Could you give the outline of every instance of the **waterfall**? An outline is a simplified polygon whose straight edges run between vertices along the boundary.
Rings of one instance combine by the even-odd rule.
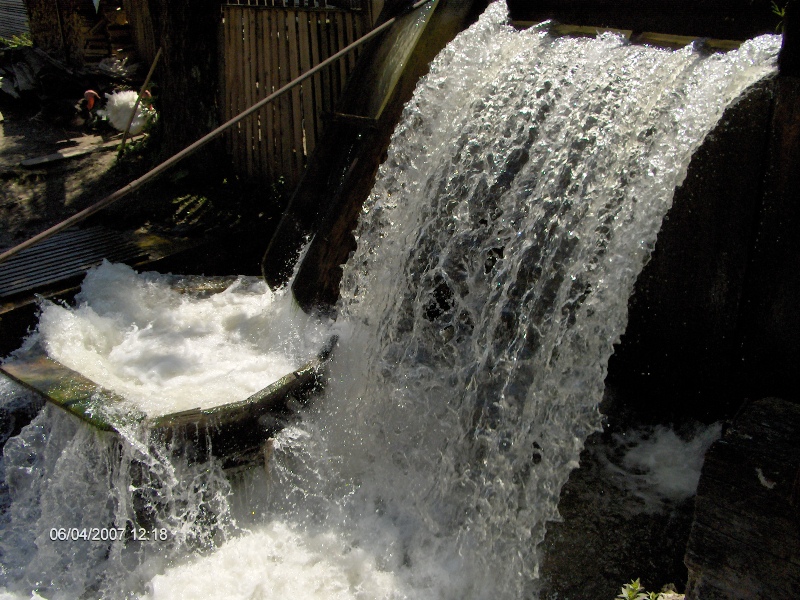
[[[675,52],[630,45],[612,33],[592,39],[552,38],[539,27],[519,32],[504,24],[504,6],[494,3],[478,23],[442,51],[406,108],[357,230],[358,248],[345,268],[339,317],[352,329],[342,336],[328,396],[317,417],[333,454],[348,457],[341,471],[368,500],[413,523],[405,530],[407,547],[430,549],[417,561],[457,563],[459,572],[479,573],[470,597],[525,597],[538,574],[534,547],[543,540],[547,521],[558,518],[557,499],[588,434],[600,427],[598,410],[608,361],[626,325],[627,302],[636,279],[649,256],[675,188],[683,182],[692,154],[726,109],[746,87],[771,71],[777,46],[774,38],[758,39],[729,54],[710,55],[693,46]]]
[[[612,33],[589,38],[553,38],[543,26],[518,31],[508,25],[505,4],[498,2],[438,55],[407,106],[356,232],[358,247],[345,268],[335,329],[339,337],[325,392],[301,418],[276,436],[270,473],[254,472],[222,490],[238,533],[214,550],[170,556],[167,566],[140,561],[134,567],[149,584],[130,588],[148,598],[534,598],[539,568],[537,550],[549,521],[556,520],[559,492],[578,460],[585,438],[600,426],[598,408],[608,361],[626,325],[627,303],[635,281],[654,246],[659,227],[694,152],[725,110],[747,87],[774,72],[779,38],[760,37],[727,54],[708,54],[698,45],[674,51],[631,45]],[[13,590],[27,589],[7,570],[3,584]],[[158,546],[142,550],[157,560]]]

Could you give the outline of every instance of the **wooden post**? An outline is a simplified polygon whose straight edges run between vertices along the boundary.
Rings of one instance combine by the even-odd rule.
[[[790,0],[786,6],[783,22],[783,42],[779,58],[779,69],[782,76],[791,76],[795,77],[800,76],[800,13],[800,6],[796,0]]]

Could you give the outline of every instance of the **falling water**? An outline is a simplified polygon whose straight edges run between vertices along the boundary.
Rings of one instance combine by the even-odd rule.
[[[149,584],[130,583],[131,589],[148,597],[261,598],[534,598],[538,573],[537,546],[543,539],[547,522],[558,518],[557,499],[588,434],[599,427],[598,409],[607,363],[626,322],[627,299],[650,253],[675,189],[683,181],[692,154],[729,105],[750,85],[773,72],[779,39],[767,36],[745,43],[739,51],[711,55],[694,46],[673,52],[628,44],[611,33],[593,39],[553,38],[538,26],[521,32],[506,25],[506,6],[498,2],[439,55],[407,106],[357,230],[358,248],[345,267],[336,327],[340,336],[325,394],[299,421],[277,435],[269,476],[257,470],[233,482],[230,492],[218,481],[230,523],[230,541],[155,564],[161,551],[151,546],[131,569]],[[5,573],[8,588],[25,589],[16,574]],[[107,580],[121,573],[104,566]]]

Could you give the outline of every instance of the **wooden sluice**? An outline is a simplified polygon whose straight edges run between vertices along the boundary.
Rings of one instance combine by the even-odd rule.
[[[318,384],[336,341],[333,337],[316,356],[300,367],[245,399],[206,409],[199,407],[184,411],[151,417],[141,412],[117,393],[99,386],[91,380],[47,356],[45,350],[38,345],[26,352],[17,354],[0,366],[0,372],[59,407],[99,430],[117,432],[123,427],[144,427],[151,440],[166,444],[176,439],[189,442],[185,449],[201,458],[210,454],[219,459],[226,468],[239,467],[262,458],[264,444],[282,425],[282,419],[290,413],[290,399],[301,402]],[[179,278],[173,288],[182,293],[199,296],[220,292],[234,282],[234,277],[207,278],[203,277]]]
[[[398,17],[394,26],[365,49],[358,61],[331,119],[308,162],[307,167],[276,232],[269,244],[262,263],[263,273],[268,283],[274,287],[284,284],[292,273],[301,247],[308,237],[314,236],[293,284],[293,294],[304,310],[330,310],[337,297],[342,265],[355,245],[353,233],[361,207],[372,188],[378,168],[388,147],[393,130],[420,77],[425,74],[431,61],[458,33],[470,25],[486,8],[488,0],[432,0],[427,5]],[[387,3],[377,22],[385,21],[401,3]]]

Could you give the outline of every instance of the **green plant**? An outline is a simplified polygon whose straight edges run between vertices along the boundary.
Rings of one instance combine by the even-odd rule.
[[[784,29],[784,23],[786,15],[786,11],[788,4],[784,5],[782,8],[778,6],[774,0],[771,3],[772,13],[777,16],[781,19],[776,26],[775,31],[779,33],[782,33]]]
[[[10,38],[6,38],[0,37],[0,46],[11,48],[28,47],[32,46],[32,41],[30,33],[26,32],[19,35],[14,35]]]
[[[637,579],[623,585],[620,594],[616,597],[620,600],[648,600],[648,595],[641,584],[640,579]]]
[[[628,583],[623,585],[619,594],[615,600],[667,600],[673,598],[684,598],[681,596],[667,592],[658,593],[656,592],[647,592],[638,578]]]

